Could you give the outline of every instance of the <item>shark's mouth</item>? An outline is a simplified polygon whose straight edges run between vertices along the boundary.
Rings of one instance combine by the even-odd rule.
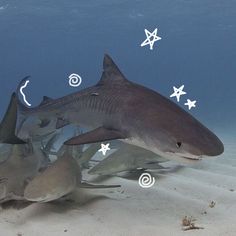
[[[190,160],[197,161],[202,160],[202,156],[198,156],[192,157],[180,156],[183,158]]]
[[[182,162],[196,162],[202,160],[202,156],[199,156],[186,153],[187,154],[180,153],[168,152],[166,157],[167,159],[174,160]]]

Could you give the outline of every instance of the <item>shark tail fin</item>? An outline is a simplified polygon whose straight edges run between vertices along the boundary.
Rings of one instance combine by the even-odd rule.
[[[17,115],[17,102],[16,95],[14,92],[11,97],[11,100],[9,104],[6,112],[4,116],[0,125],[0,142],[4,143],[13,144],[24,144],[25,142],[17,137],[15,134],[16,129]]]

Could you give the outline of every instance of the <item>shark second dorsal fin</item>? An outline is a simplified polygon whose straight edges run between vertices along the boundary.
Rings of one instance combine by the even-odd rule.
[[[44,105],[53,100],[52,98],[45,96],[43,96],[43,100],[42,101],[39,105],[40,106]]]
[[[102,76],[98,84],[101,85],[113,83],[119,83],[126,82],[128,81],[119,69],[112,59],[109,55],[105,54],[104,56],[103,65],[103,71]]]

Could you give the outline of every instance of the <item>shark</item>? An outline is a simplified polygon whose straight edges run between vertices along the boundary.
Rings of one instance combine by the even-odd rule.
[[[62,146],[58,153],[63,156],[58,156],[58,159],[42,172],[37,175],[29,182],[24,191],[24,199],[34,202],[48,202],[56,200],[68,195],[73,192],[78,188],[87,188],[91,189],[106,188],[116,188],[121,186],[119,185],[94,185],[86,182],[82,180],[82,170],[80,166],[84,161],[81,160],[76,160],[73,155],[74,151],[74,147]],[[82,160],[88,159],[87,158],[87,153],[86,158]]]
[[[127,79],[109,55],[105,54],[103,62],[103,70],[101,78],[95,85],[69,95],[56,99],[51,99],[38,106],[31,108],[25,106],[22,102],[18,101],[18,105],[20,114],[26,117],[35,116],[42,120],[46,118],[53,119],[57,118],[68,123],[77,124],[87,128],[88,131],[84,133],[71,138],[65,142],[65,145],[77,145],[102,142],[113,140],[120,140],[126,143],[141,147],[169,160],[174,160],[182,162],[194,162],[202,159],[203,157],[220,155],[224,150],[224,145],[216,135],[189,113],[173,102],[159,93],[151,89],[131,81]]]
[[[28,181],[32,178],[43,168],[49,164],[49,159],[44,153],[41,147],[41,142],[44,137],[38,141],[32,141],[32,137],[25,142],[17,137],[15,133],[16,129],[17,119],[17,97],[15,93],[13,93],[8,107],[3,119],[0,125],[0,141],[2,142],[0,145],[0,204],[12,200],[25,200],[23,196],[24,194],[24,189]]]
[[[11,145],[10,152],[7,153],[8,158],[0,164],[0,203],[2,203],[11,200],[24,200],[23,193],[24,193],[24,189],[28,181],[36,175],[41,167],[45,157],[44,156],[40,149],[36,149],[30,142],[26,144],[15,144]],[[0,153],[1,151],[4,146],[0,147]]]
[[[167,161],[167,159],[161,157],[152,152],[136,146],[124,143],[117,149],[111,154],[103,160],[89,170],[88,173],[92,175],[112,175],[116,174],[120,172],[131,171],[135,171],[138,169],[167,169],[159,164]]]

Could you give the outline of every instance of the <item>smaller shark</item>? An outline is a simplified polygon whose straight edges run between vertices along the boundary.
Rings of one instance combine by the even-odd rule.
[[[99,164],[95,165],[92,169],[90,169],[88,173],[92,175],[111,175],[116,174],[120,172],[127,171],[131,171],[136,170],[140,168],[145,169],[166,169],[160,165],[160,163],[168,161],[166,159],[158,156],[154,153],[152,152],[136,146],[127,144],[122,144],[121,147],[99,163]]]
[[[40,149],[36,149],[30,142],[27,144],[18,144],[10,145],[10,149],[8,153],[6,153],[4,149],[6,144],[2,145],[0,149],[0,154],[2,151],[7,154],[7,157],[0,165],[0,203],[2,203],[11,200],[23,200],[24,189],[28,181],[36,175],[44,162],[45,157]]]
[[[64,151],[60,150],[59,152],[64,154],[60,157],[51,165],[41,173],[31,180],[25,189],[24,194],[24,199],[35,202],[49,202],[63,197],[73,192],[78,188],[113,188],[120,187],[120,185],[94,185],[86,183],[82,179],[81,169],[78,163],[74,158],[72,154],[74,151],[74,147],[68,147],[63,146]],[[81,160],[79,159],[81,164],[82,164]]]
[[[17,94],[13,93],[6,113],[0,125],[0,139],[2,143],[0,145],[0,203],[6,202],[10,200],[24,200],[23,193],[24,195],[24,189],[28,181],[36,175],[40,170],[42,168],[49,163],[49,159],[45,155],[41,149],[41,140],[34,142],[30,136],[26,143],[17,137],[16,137],[15,133],[17,117],[17,106],[16,95]]]

